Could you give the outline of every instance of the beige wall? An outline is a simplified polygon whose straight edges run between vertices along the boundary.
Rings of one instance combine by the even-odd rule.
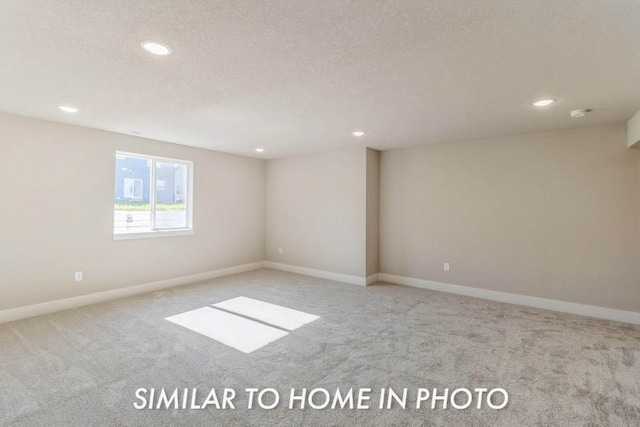
[[[635,148],[640,148],[640,110],[627,122],[627,146]]]
[[[89,129],[0,114],[0,198],[2,205],[0,216],[0,310],[161,280],[264,260],[264,214],[265,168],[264,161]],[[116,150],[170,157],[194,161],[194,236],[114,241],[112,237],[114,177],[114,154]],[[84,281],[74,282],[74,271],[84,271]]]
[[[640,151],[626,148],[626,126],[622,124],[381,152],[361,148],[301,157],[264,161],[111,133],[0,114],[0,284],[0,310],[188,275],[267,259],[271,261],[362,277],[380,272],[506,292],[640,312]],[[112,212],[114,156],[116,149],[195,161],[194,236],[114,241],[112,237]],[[84,271],[84,281],[74,282],[73,272]],[[443,272],[443,262],[451,262],[452,271]]]
[[[367,149],[366,152],[366,275],[369,276],[379,273],[378,258],[379,236],[379,187],[380,153],[372,149]]]
[[[365,237],[366,183],[366,149],[359,148],[306,156],[271,160],[267,161],[266,260],[361,277],[365,277],[366,261]],[[283,254],[277,253],[281,246]]]
[[[612,125],[406,149],[383,152],[381,158],[380,267],[385,273],[526,295],[640,312],[640,151],[627,149],[626,124]],[[443,272],[443,262],[451,262],[451,272]]]

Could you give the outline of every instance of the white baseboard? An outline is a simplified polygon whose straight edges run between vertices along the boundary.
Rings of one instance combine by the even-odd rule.
[[[640,313],[595,306],[586,305],[483,289],[382,273],[364,277],[343,274],[269,261],[261,261],[252,263],[206,272],[117,289],[10,309],[0,311],[0,323],[8,322],[102,302],[178,286],[195,283],[229,275],[256,270],[264,267],[362,286],[369,285],[379,281],[456,294],[538,308],[640,325]]]
[[[93,304],[178,286],[195,283],[220,277],[235,274],[259,269],[264,267],[264,261],[235,266],[227,268],[190,275],[133,286],[124,288],[120,288],[96,293],[20,307],[0,311],[0,323],[8,322],[64,310]]]
[[[351,284],[362,286],[367,286],[367,278],[363,277],[350,275],[315,269],[293,265],[280,263],[269,261],[265,261],[264,266],[268,268],[295,273],[331,280]]]
[[[451,284],[409,277],[379,273],[379,281],[450,293],[474,297],[536,308],[551,310],[616,321],[634,324],[640,324],[640,313],[634,312],[580,304],[523,295],[522,295]]]

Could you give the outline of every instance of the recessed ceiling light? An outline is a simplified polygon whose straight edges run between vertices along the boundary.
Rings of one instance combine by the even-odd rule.
[[[543,99],[533,102],[533,105],[537,107],[545,107],[550,105],[557,101],[554,99],[548,98],[550,99]]]
[[[365,133],[362,131],[354,131],[352,134],[357,137],[360,137],[364,135]]]
[[[261,153],[265,151],[264,148],[255,148],[255,151]]]
[[[58,106],[59,109],[65,112],[70,113],[74,113],[79,111],[78,109],[74,107],[61,105],[62,106]]]
[[[160,42],[154,41],[143,41],[141,44],[142,48],[151,53],[156,55],[163,56],[169,55],[173,51],[165,44]]]

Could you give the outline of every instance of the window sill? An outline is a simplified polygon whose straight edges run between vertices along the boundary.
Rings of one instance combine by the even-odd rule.
[[[193,235],[194,234],[192,229],[178,229],[176,230],[163,230],[144,232],[139,232],[121,233],[113,234],[113,240],[122,240],[141,239],[154,238],[173,237],[180,236]]]

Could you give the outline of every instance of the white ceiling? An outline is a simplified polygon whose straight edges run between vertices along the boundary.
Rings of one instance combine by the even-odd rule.
[[[138,131],[149,138],[264,158],[358,146],[382,149],[565,128],[628,120],[640,105],[640,0],[406,0],[386,1],[308,0],[195,1],[177,0],[1,0],[0,5],[0,111],[124,133]],[[174,50],[172,55],[158,58],[140,49],[141,40],[163,40]],[[549,95],[559,101],[549,108],[535,109],[530,102]],[[570,119],[569,110],[589,107],[595,111],[581,119]],[[55,108],[61,104],[75,105],[81,110],[72,116]],[[362,139],[351,136],[353,130],[367,131]],[[254,147],[265,147],[264,154],[254,153]]]

